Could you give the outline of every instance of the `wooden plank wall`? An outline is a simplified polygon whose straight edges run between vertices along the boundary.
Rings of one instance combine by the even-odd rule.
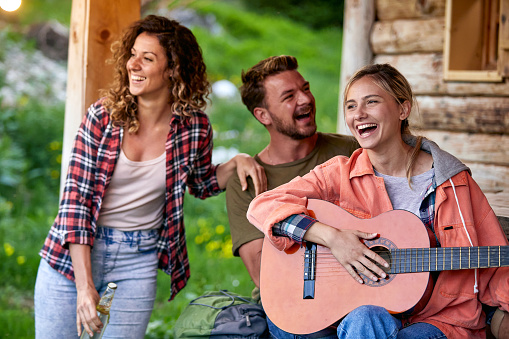
[[[446,0],[406,0],[402,1],[384,0],[376,0],[376,16],[371,35],[370,41],[375,63],[389,63],[399,69],[412,84],[418,103],[418,109],[412,113],[411,126],[419,129],[415,133],[427,136],[435,141],[444,149],[455,155],[470,166],[474,178],[486,194],[497,215],[509,218],[509,80],[500,83],[464,82],[447,82],[443,80],[443,55]],[[508,218],[502,223],[509,224]]]

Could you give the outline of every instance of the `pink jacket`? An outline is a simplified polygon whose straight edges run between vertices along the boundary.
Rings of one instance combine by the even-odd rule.
[[[385,189],[383,179],[375,176],[367,153],[360,148],[350,158],[338,156],[319,166],[303,177],[298,177],[286,184],[260,195],[253,200],[247,213],[248,220],[265,233],[277,249],[282,250],[292,245],[294,241],[284,237],[277,237],[272,234],[272,225],[294,214],[308,213],[306,206],[308,198],[320,199],[332,202],[359,218],[372,218],[393,208]],[[474,338],[485,337],[485,317],[480,303],[502,307],[505,311],[509,311],[509,267],[476,270],[446,271],[441,272],[429,301],[423,310],[409,319],[410,323],[423,322],[435,325],[449,338]],[[443,247],[470,246],[468,236],[461,219],[456,198],[457,196],[466,227],[474,246],[495,245],[508,245],[508,241],[495,215],[483,193],[467,171],[463,170],[451,178],[455,189],[447,179],[436,188],[435,217],[434,226],[437,238]],[[479,293],[474,292],[476,273]],[[440,167],[434,156],[436,171]]]

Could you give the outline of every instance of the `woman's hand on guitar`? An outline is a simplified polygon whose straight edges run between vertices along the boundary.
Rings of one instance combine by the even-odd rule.
[[[339,262],[355,280],[362,284],[365,283],[358,273],[361,273],[374,281],[378,281],[379,277],[385,278],[386,274],[375,262],[383,266],[388,267],[388,263],[379,255],[372,251],[361,242],[360,239],[373,239],[379,234],[375,233],[369,233],[353,230],[336,230],[338,235],[332,239],[329,247],[332,253]]]
[[[388,267],[388,263],[380,256],[363,244],[360,239],[373,239],[379,234],[375,233],[370,233],[354,230],[342,230],[317,222],[308,229],[303,239],[320,244],[329,248],[334,256],[338,261],[358,283],[365,283],[358,273],[362,273],[374,281],[378,281],[379,277],[385,278],[386,274],[376,263],[380,264],[381,266]]]

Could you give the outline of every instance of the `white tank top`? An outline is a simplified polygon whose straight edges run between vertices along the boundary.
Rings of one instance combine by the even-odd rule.
[[[165,163],[166,157],[166,153],[152,160],[137,162],[129,160],[121,149],[121,151],[112,178],[104,197],[97,224],[101,226],[115,228],[122,231],[130,231],[156,229],[162,226],[163,220],[163,213],[166,185],[166,168]]]

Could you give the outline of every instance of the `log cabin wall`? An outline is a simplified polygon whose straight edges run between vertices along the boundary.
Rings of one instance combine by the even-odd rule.
[[[373,54],[372,63],[389,63],[401,71],[411,84],[416,95],[418,111],[412,112],[411,126],[417,128],[416,133],[426,136],[435,141],[444,149],[457,156],[471,168],[473,176],[487,196],[492,206],[504,225],[508,227],[509,208],[509,82],[506,77],[500,82],[445,81],[443,69],[444,65],[444,39],[446,27],[446,0],[399,0],[375,0],[375,19],[372,25],[369,44]],[[345,24],[349,21],[345,17]]]

